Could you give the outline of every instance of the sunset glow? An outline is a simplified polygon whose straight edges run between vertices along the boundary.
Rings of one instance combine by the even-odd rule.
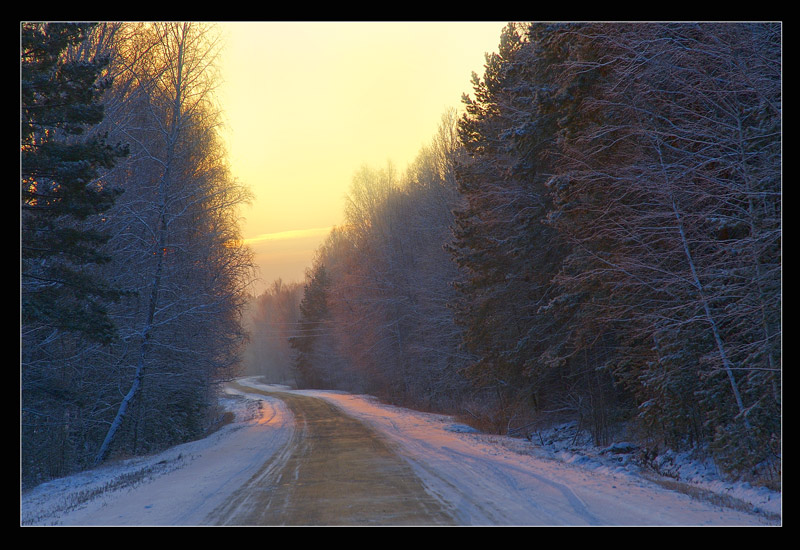
[[[482,74],[485,53],[496,51],[503,23],[370,23],[287,22],[277,23],[220,23],[226,48],[220,63],[224,82],[217,94],[228,125],[224,130],[234,176],[250,187],[255,197],[252,205],[243,209],[243,237],[255,252],[261,279],[255,290],[262,289],[279,277],[286,281],[300,281],[327,229],[342,222],[343,200],[355,172],[364,164],[380,168],[390,161],[401,173],[433,135],[446,108],[460,108],[462,93],[471,93],[471,72]]]

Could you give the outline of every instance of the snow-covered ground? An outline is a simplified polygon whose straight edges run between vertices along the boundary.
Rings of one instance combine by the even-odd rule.
[[[233,393],[222,402],[225,408],[235,413],[237,419],[205,439],[177,446],[156,455],[127,460],[44,483],[21,495],[20,525],[201,525],[210,513],[256,472],[269,457],[280,454],[292,434],[292,416],[281,401],[264,397],[248,399]]]
[[[372,397],[334,392],[302,391],[328,400],[386,435],[414,468],[429,492],[451,507],[464,525],[780,525],[781,494],[743,484],[732,484],[721,481],[710,464],[697,464],[680,455],[664,456],[680,480],[707,491],[746,503],[748,511],[728,509],[663,488],[645,478],[623,449],[596,449],[587,445],[576,448],[568,425],[542,435],[543,445],[521,439],[480,434],[446,416],[421,413],[377,403]],[[20,496],[20,525],[199,525],[270,457],[281,457],[292,434],[292,416],[281,401],[256,394],[243,395],[231,390],[224,406],[236,413],[236,421],[205,439],[179,446],[155,456],[133,459],[46,483]],[[268,389],[251,379],[243,381],[250,387]]]

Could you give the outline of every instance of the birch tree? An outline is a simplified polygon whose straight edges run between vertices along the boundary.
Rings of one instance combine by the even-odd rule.
[[[135,304],[124,345],[132,373],[121,373],[120,379],[128,384],[94,460],[103,461],[128,416],[134,401],[142,396],[145,380],[152,380],[151,391],[156,391],[167,380],[180,380],[180,392],[188,400],[194,399],[186,387],[208,388],[213,371],[232,367],[233,360],[226,351],[242,337],[237,318],[249,257],[238,243],[236,220],[231,218],[236,205],[247,199],[247,192],[229,177],[216,135],[217,111],[213,103],[213,65],[218,46],[209,27],[186,23],[145,25],[133,31],[130,49],[123,51],[121,62],[130,78],[128,120],[119,128],[137,147],[130,169],[141,176],[136,180],[143,184],[116,213],[117,247],[135,256],[138,265],[133,279],[127,279],[141,299]],[[170,373],[178,356],[178,370],[196,364],[198,371]],[[215,331],[207,334],[209,318]],[[201,383],[197,387],[189,382],[193,379]]]

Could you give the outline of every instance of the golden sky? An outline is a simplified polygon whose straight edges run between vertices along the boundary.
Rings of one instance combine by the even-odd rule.
[[[255,196],[252,206],[243,208],[243,234],[253,248],[260,271],[259,291],[279,277],[286,281],[302,281],[304,270],[330,227],[342,222],[344,199],[353,175],[363,163],[380,169],[390,160],[401,173],[433,136],[447,107],[461,108],[461,94],[472,93],[470,81],[472,71],[483,74],[484,54],[496,50],[504,22],[348,22],[220,23],[226,46],[221,64],[223,83],[218,93],[227,124],[225,131],[234,176],[250,187]]]

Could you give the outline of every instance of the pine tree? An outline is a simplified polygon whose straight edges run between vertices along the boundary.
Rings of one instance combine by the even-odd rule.
[[[294,367],[297,373],[301,387],[319,387],[323,376],[318,370],[318,366],[315,362],[315,348],[323,331],[323,326],[329,317],[327,294],[330,283],[324,264],[318,262],[307,274],[307,283],[304,289],[304,294],[300,304],[300,320],[298,324],[298,334],[289,339],[290,345],[295,351]]]
[[[559,68],[571,51],[563,37],[569,33],[570,25],[508,26],[503,33],[497,54],[488,56],[484,78],[474,77],[475,98],[465,98],[467,112],[459,124],[460,137],[470,158],[457,166],[457,181],[467,206],[456,212],[452,252],[465,278],[456,284],[462,296],[456,302],[456,318],[464,327],[464,347],[479,358],[468,371],[476,382],[497,392],[500,407],[509,415],[539,409],[570,409],[584,415],[576,403],[589,403],[576,394],[576,373],[590,372],[582,366],[587,355],[576,356],[570,345],[576,296],[559,294],[555,280],[570,249],[556,229],[546,222],[553,208],[551,193],[553,154],[557,141],[569,126],[584,83],[580,81],[559,82]],[[593,389],[597,384],[586,382],[583,387]]]
[[[127,154],[126,146],[109,146],[102,136],[92,131],[103,119],[102,93],[110,82],[102,76],[107,60],[100,58],[89,60],[69,56],[70,50],[85,40],[92,27],[88,24],[57,24],[23,23],[21,29],[21,195],[22,321],[24,325],[42,325],[79,333],[94,341],[107,342],[114,336],[114,328],[107,315],[106,304],[118,298],[119,293],[91,272],[90,267],[109,261],[100,248],[109,238],[102,230],[102,213],[111,207],[119,191],[106,187],[100,178],[103,170],[111,169],[118,158]]]
[[[518,321],[522,315],[516,305],[524,305],[529,301],[521,296],[516,303],[508,297],[522,287],[518,260],[520,219],[514,219],[518,211],[521,186],[509,173],[517,158],[505,149],[501,136],[510,126],[501,102],[508,97],[507,91],[513,83],[510,68],[522,47],[522,37],[516,28],[509,26],[504,31],[497,54],[488,55],[484,79],[473,73],[474,98],[465,97],[466,114],[459,123],[459,135],[469,159],[459,163],[456,168],[456,179],[465,203],[455,214],[454,242],[448,247],[466,277],[456,285],[462,297],[454,303],[457,321],[464,327],[465,348],[479,359],[470,372],[480,384],[508,386],[519,374],[514,360],[505,359],[505,352],[525,336],[525,329]]]

